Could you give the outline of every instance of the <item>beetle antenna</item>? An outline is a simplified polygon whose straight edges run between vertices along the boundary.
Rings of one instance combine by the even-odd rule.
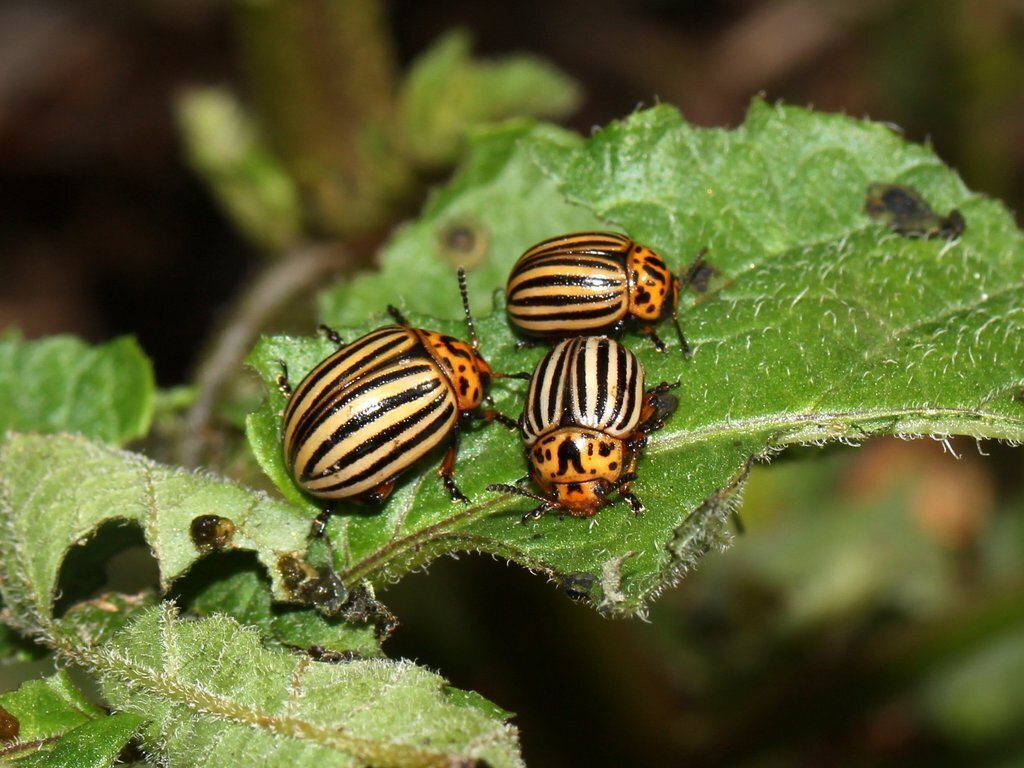
[[[409,324],[402,312],[393,305],[389,304],[387,308],[388,313],[397,324],[408,327]]]
[[[548,501],[545,497],[541,496],[515,485],[505,484],[489,484],[486,489],[493,492],[503,492],[528,498],[547,503]]]
[[[681,294],[695,281],[697,275],[705,265],[705,256],[707,252],[707,247],[700,250],[685,272],[680,275],[678,292]],[[689,345],[682,331],[678,316],[678,299],[673,310],[673,321],[684,357],[689,358],[691,354]]]
[[[464,267],[460,266],[457,269],[459,288],[463,306],[467,328],[471,339],[471,343],[474,350],[479,350],[479,341],[476,332],[470,309],[466,279],[466,275]]]
[[[678,316],[678,309],[673,309],[673,320],[684,358],[689,358],[691,355],[691,349],[682,331]]]

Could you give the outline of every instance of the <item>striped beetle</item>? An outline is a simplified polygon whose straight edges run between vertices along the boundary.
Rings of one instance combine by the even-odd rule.
[[[550,338],[619,331],[628,319],[636,323],[662,353],[667,347],[654,330],[654,325],[670,315],[673,319],[684,356],[689,356],[690,350],[678,321],[679,281],[657,253],[622,234],[607,232],[581,232],[554,237],[534,245],[519,258],[510,275],[506,289],[507,311],[512,324],[528,335]]]
[[[539,496],[516,485],[494,484],[487,489],[506,492],[539,500],[541,504],[522,518],[525,522],[555,508],[564,516],[593,517],[616,490],[638,516],[645,508],[629,489],[636,476],[637,458],[650,432],[661,427],[677,407],[677,398],[667,392],[672,387],[665,382],[645,392],[645,372],[639,361],[626,347],[607,337],[578,337],[561,341],[541,360],[532,376],[520,425],[533,481],[543,492]]]
[[[324,329],[340,348],[320,363],[292,390],[287,381],[287,370],[277,381],[288,402],[283,415],[283,451],[286,464],[295,481],[309,494],[323,499],[381,503],[391,494],[397,478],[417,461],[447,441],[448,448],[438,472],[453,501],[468,501],[452,479],[461,426],[469,419],[496,420],[515,430],[517,423],[494,410],[480,408],[496,375],[478,352],[479,345],[468,304],[464,269],[458,268],[458,279],[471,343],[411,326],[394,306],[387,307],[396,324],[379,328],[346,345],[334,331]],[[321,534],[330,511],[329,507],[314,523],[314,534]]]

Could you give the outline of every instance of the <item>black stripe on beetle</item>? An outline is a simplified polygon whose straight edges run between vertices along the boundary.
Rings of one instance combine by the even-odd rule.
[[[530,497],[542,502],[523,519],[536,519],[549,510],[580,517],[593,517],[601,507],[611,502],[616,491],[638,515],[644,507],[631,491],[640,450],[646,442],[647,433],[661,427],[674,410],[677,402],[666,383],[644,392],[644,370],[629,349],[606,337],[578,337],[557,343],[539,363],[532,376],[523,413],[520,421],[531,477],[542,493],[534,494],[517,485],[492,484],[489,489]]]
[[[600,334],[616,331],[628,320],[650,337],[660,351],[665,351],[665,346],[655,331],[655,325],[670,316],[675,326],[683,355],[689,355],[689,348],[678,321],[679,281],[657,253],[622,234],[607,232],[581,232],[554,237],[533,246],[523,254],[512,269],[506,288],[506,305],[510,322],[525,335],[555,340],[578,335]]]
[[[396,479],[436,447],[448,447],[438,472],[453,501],[467,500],[452,480],[460,425],[467,419],[481,419],[515,426],[511,420],[493,410],[481,408],[495,374],[481,355],[469,308],[463,269],[458,269],[459,285],[470,342],[410,325],[397,309],[388,308],[397,323],[375,330],[343,346],[320,363],[293,389],[282,376],[279,386],[289,399],[282,418],[283,455],[289,472],[301,489],[325,501],[348,500],[366,503],[382,503],[392,491]],[[326,509],[316,521],[313,531],[321,534],[331,508]]]

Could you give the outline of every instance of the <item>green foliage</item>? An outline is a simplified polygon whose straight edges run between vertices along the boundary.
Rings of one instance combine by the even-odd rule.
[[[672,735],[651,734],[650,754],[676,749],[678,754],[725,755],[724,763],[790,765],[812,751],[834,752],[836,764],[901,764],[982,765],[997,753],[1009,758],[1000,764],[1020,763],[1019,735],[1024,718],[1019,687],[1024,606],[1019,598],[1024,577],[1024,523],[1019,492],[992,496],[990,483],[1002,460],[1015,461],[1016,451],[986,442],[980,455],[970,440],[951,440],[948,446],[929,440],[903,441],[888,438],[856,450],[800,448],[770,466],[755,466],[744,489],[741,516],[746,529],[727,553],[709,555],[679,589],[667,593],[652,608],[650,625],[628,628],[605,645],[640,648],[658,657],[657,672],[637,682],[636,698],[644,701],[669,687],[675,700],[687,701],[686,716],[695,724],[680,747]],[[891,717],[910,728],[899,744],[859,740],[864,723],[892,722]],[[618,705],[615,687],[607,683],[593,703],[612,720],[626,717],[632,701]],[[618,627],[594,627],[594,645]],[[602,667],[594,663],[580,679],[599,678]],[[741,747],[743,735],[754,737]]]
[[[161,589],[168,590],[204,553],[191,536],[192,520],[202,515],[216,514],[234,521],[233,547],[254,551],[272,580],[275,599],[284,603],[295,599],[284,582],[280,560],[284,556],[300,557],[305,552],[309,521],[299,510],[228,482],[160,465],[139,455],[71,436],[12,435],[0,452],[0,511],[4,514],[7,535],[0,541],[0,573],[4,573],[3,599],[29,631],[42,632],[52,620],[54,594],[61,565],[70,549],[109,520],[139,525],[159,564]],[[240,595],[229,592],[223,597],[235,600]],[[229,604],[221,601],[220,610],[229,610]]]
[[[546,62],[532,56],[516,56],[485,63],[470,58],[470,38],[467,32],[455,31],[441,38],[415,62],[404,80],[398,102],[399,115],[406,149],[420,166],[429,167],[450,165],[457,159],[470,128],[515,116],[527,115],[552,118],[572,112],[581,97],[575,83]]]
[[[415,313],[455,320],[462,318],[454,272],[460,264],[471,270],[469,285],[472,306],[477,315],[492,313],[494,291],[504,285],[510,265],[524,247],[555,232],[598,227],[601,220],[585,209],[569,203],[522,147],[543,141],[545,145],[578,146],[581,140],[577,135],[550,125],[517,121],[475,132],[466,157],[452,182],[434,192],[419,218],[404,225],[380,254],[378,270],[332,287],[320,296],[321,314],[325,323],[342,327],[359,326],[380,313],[391,303]],[[486,352],[493,348],[492,339],[483,335]]]
[[[145,434],[152,418],[155,384],[151,364],[134,340],[126,337],[93,348],[70,336],[57,336],[37,341],[22,341],[15,333],[9,332],[0,337],[0,417],[0,439],[7,430],[46,432],[76,432],[114,443],[122,443]]]
[[[324,16],[300,4],[278,2],[237,7],[249,48],[248,63],[260,71],[256,107],[252,113],[222,88],[196,89],[178,99],[177,114],[192,167],[202,177],[242,234],[267,251],[283,251],[305,238],[328,232],[346,234],[388,224],[403,201],[421,194],[422,178],[455,164],[473,132],[512,117],[558,118],[569,114],[580,102],[579,88],[564,73],[537,57],[522,55],[484,61],[471,57],[469,33],[456,31],[442,37],[415,62],[402,80],[392,84],[392,62],[373,27],[360,31],[354,17],[374,17],[373,2],[358,7],[334,2]]]
[[[659,354],[641,336],[626,337],[647,368],[649,382],[678,381],[679,408],[667,426],[652,437],[635,488],[649,512],[637,520],[622,507],[606,508],[590,523],[551,516],[525,527],[517,522],[529,503],[488,494],[486,484],[513,481],[526,473],[518,438],[496,427],[474,429],[462,442],[457,479],[473,504],[452,507],[428,467],[412,472],[379,514],[351,511],[337,515],[333,526],[342,577],[384,583],[445,551],[488,551],[558,579],[593,582],[590,598],[603,612],[635,613],[707,550],[729,538],[723,524],[748,463],[790,444],[861,440],[871,435],[959,434],[1015,440],[1024,438],[1022,321],[1024,245],[1012,219],[1001,205],[969,192],[927,147],[910,144],[882,125],[755,102],[744,125],[734,131],[694,129],[667,105],[636,114],[586,140],[544,127],[513,126],[478,134],[464,169],[382,253],[380,272],[338,286],[323,297],[323,319],[351,339],[383,320],[365,321],[366,316],[397,300],[415,323],[456,334],[463,333],[447,233],[462,225],[483,245],[469,280],[478,309],[524,249],[543,237],[592,225],[619,229],[659,251],[682,271],[703,247],[718,275],[709,291],[685,298],[682,322],[695,354]],[[878,180],[913,186],[938,210],[960,209],[968,225],[958,241],[899,237],[864,213],[865,193]],[[250,439],[265,470],[291,500],[304,503],[281,463],[276,418],[284,402],[270,386],[268,403],[249,423]],[[269,385],[285,360],[295,381],[331,348],[327,342],[276,338],[263,341],[250,359]],[[495,315],[477,318],[484,353],[498,371],[530,370],[543,350],[518,351],[498,299]],[[499,380],[494,393],[499,408],[518,416],[524,386]]]
[[[357,624],[326,616],[305,606],[274,603],[268,578],[253,560],[241,559],[225,568],[218,568],[221,560],[213,559],[197,565],[189,575],[189,582],[196,584],[197,593],[185,592],[185,601],[193,613],[206,616],[226,614],[245,624],[258,627],[265,636],[292,648],[309,648],[315,646],[330,651],[338,651],[362,657],[376,656],[381,654],[374,627],[368,624]]]
[[[255,550],[271,575],[278,601],[294,601],[278,560],[302,555],[309,521],[289,507],[222,481],[157,465],[141,457],[77,437],[13,435],[0,452],[0,509],[7,531],[0,543],[0,589],[12,623],[25,634],[40,637],[61,656],[91,670],[100,680],[106,700],[119,711],[134,713],[128,735],[146,718],[145,741],[176,764],[197,751],[217,761],[242,753],[261,765],[346,765],[369,762],[403,765],[447,764],[455,758],[484,756],[495,765],[518,765],[515,732],[502,723],[506,716],[459,692],[450,702],[441,679],[408,663],[368,660],[329,664],[290,650],[260,648],[261,639],[302,648],[313,645],[365,655],[378,652],[370,628],[295,610],[272,610],[265,580],[250,568],[240,570],[190,595],[199,614],[215,614],[206,621],[180,622],[168,603],[153,609],[152,598],[108,596],[76,605],[61,618],[53,617],[54,591],[61,564],[72,545],[112,518],[139,524],[161,567],[161,582],[165,589],[199,559],[202,553],[190,536],[191,521],[201,513],[234,515],[235,525],[229,546]],[[232,612],[252,625],[247,629],[222,614]],[[89,727],[107,734],[113,723]]]
[[[0,758],[6,764],[29,768],[109,768],[145,719],[139,715],[122,713],[109,715],[86,699],[77,689],[65,673],[61,672],[49,678],[27,682],[16,691],[0,694],[0,706],[18,720],[18,741],[0,746]]]
[[[1019,623],[988,639],[988,643],[981,643],[955,665],[939,670],[918,693],[919,704],[929,718],[957,741],[970,745],[981,745],[990,740],[1018,733],[1024,719],[1024,694],[1016,683],[1024,672],[1024,625]]]
[[[321,509],[295,486],[282,462],[279,431],[284,398],[275,383],[284,362],[294,382],[333,349],[323,338],[264,337],[248,360],[267,384],[267,401],[246,421],[250,446],[283,501],[208,475],[172,468],[115,446],[146,431],[153,408],[152,372],[132,341],[94,349],[66,339],[26,344],[9,337],[0,343],[0,419],[10,431],[0,447],[0,588],[7,625],[95,675],[113,717],[90,705],[71,723],[55,716],[27,734],[47,734],[26,763],[59,765],[72,750],[109,762],[135,733],[147,752],[169,764],[242,762],[261,765],[446,764],[478,758],[492,765],[519,765],[517,740],[502,709],[412,664],[381,659],[373,593],[444,553],[487,552],[568,585],[604,614],[636,615],[709,549],[729,542],[728,521],[751,464],[789,446],[892,434],[1024,439],[1023,369],[1024,243],[1005,208],[970,191],[930,152],[876,124],[755,102],[745,124],[733,131],[693,129],[669,106],[638,113],[586,139],[549,126],[516,123],[476,132],[463,168],[383,250],[380,269],[325,292],[322,318],[350,340],[385,321],[386,304],[399,304],[415,325],[464,336],[453,266],[466,263],[483,353],[499,372],[531,370],[545,350],[519,348],[506,320],[499,290],[519,253],[545,236],[592,227],[622,230],[661,253],[682,272],[701,249],[716,272],[707,288],[687,291],[680,315],[694,355],[684,359],[674,339],[663,356],[640,334],[623,337],[645,364],[649,382],[678,382],[679,409],[646,448],[634,489],[649,511],[638,519],[621,504],[602,509],[592,521],[547,517],[522,525],[529,502],[485,491],[488,484],[513,482],[527,473],[519,437],[498,425],[474,425],[463,434],[456,477],[472,503],[452,504],[428,461],[408,472],[381,509],[340,505],[328,528],[339,586],[332,600],[318,600],[299,583],[328,576],[326,543],[308,541],[310,521]],[[111,546],[81,557],[79,545],[125,526],[139,531],[159,566],[159,589],[129,596],[102,592],[86,578]],[[959,210],[967,227],[957,239],[903,237],[866,214],[864,194],[873,183],[905,185],[939,212]],[[518,416],[525,382],[498,378],[493,393],[497,409]],[[53,690],[80,695],[62,675],[11,694],[11,706]],[[937,685],[936,719],[953,710],[966,681],[949,678]],[[223,520],[222,538],[198,538],[192,524],[211,515]],[[422,71],[458,65],[462,42],[456,40]],[[352,661],[332,665],[300,651],[313,646]],[[77,584],[56,601],[61,576]],[[822,610],[810,593],[808,612]]]
[[[179,621],[171,608],[152,610],[117,637],[109,647],[84,659],[99,676],[105,697],[117,708],[146,718],[146,734],[166,764],[195,764],[195,755],[202,754],[205,765],[323,766],[376,765],[450,765],[458,761],[482,759],[495,766],[519,766],[514,730],[478,707],[449,696],[442,678],[405,661],[370,660],[333,664],[317,662],[304,655],[262,648],[258,633],[222,616],[192,622]]]
[[[177,116],[190,164],[205,180],[240,232],[256,244],[266,249],[282,249],[298,239],[302,225],[302,213],[296,184],[264,142],[256,125],[231,93],[222,88],[212,88],[189,90],[178,99]]]

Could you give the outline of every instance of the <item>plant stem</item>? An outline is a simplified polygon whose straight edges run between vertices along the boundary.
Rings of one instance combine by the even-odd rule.
[[[412,180],[406,164],[396,151],[392,132],[397,76],[397,69],[381,0],[265,0],[257,2],[237,1],[235,5],[242,61],[263,135],[301,188],[310,216],[309,226],[314,233],[341,235],[372,228],[389,220],[393,200],[402,195]]]
[[[327,274],[351,266],[354,260],[352,252],[338,243],[302,245],[260,273],[234,303],[229,316],[219,332],[214,337],[196,372],[195,382],[198,392],[196,400],[186,416],[184,431],[178,446],[178,460],[186,466],[196,466],[202,462],[208,441],[210,424],[225,384],[238,370],[260,331],[265,327],[268,318],[297,294],[319,283]]]

